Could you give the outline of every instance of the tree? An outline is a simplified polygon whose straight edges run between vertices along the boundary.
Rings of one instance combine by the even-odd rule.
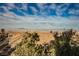
[[[71,55],[71,47],[69,43],[71,39],[71,37],[76,33],[72,31],[74,30],[71,29],[69,30],[61,33],[63,34],[60,36],[59,37],[57,32],[54,34],[55,40],[54,42],[56,43],[54,44],[56,48],[56,53],[57,51],[56,55],[62,55],[60,56],[64,55],[62,56],[67,56]]]
[[[23,37],[22,42],[19,42],[21,43],[16,46],[16,50],[12,53],[16,55],[20,55],[23,56],[21,55],[26,56],[24,55],[29,56],[27,55],[31,56],[34,56],[36,52],[35,46],[37,45],[35,44],[38,40],[39,42],[39,36],[36,32],[32,33],[25,32]]]

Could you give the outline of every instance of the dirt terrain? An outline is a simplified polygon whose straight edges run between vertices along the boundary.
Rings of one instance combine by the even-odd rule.
[[[54,32],[50,33],[50,31],[43,31],[37,30],[33,31],[35,30],[28,30],[30,31],[26,30],[22,31],[24,30],[14,30],[12,31],[8,31],[11,33],[9,34],[10,38],[9,42],[11,46],[11,47],[15,47],[18,43],[20,43],[23,37],[24,32],[28,32],[31,33],[35,32],[38,33],[40,39],[41,40],[37,42],[37,44],[41,44],[48,43],[52,40],[54,40],[53,33],[54,35]],[[76,32],[76,35],[73,36],[79,36],[79,32]],[[74,37],[75,40],[76,38],[76,40],[79,44],[79,39],[78,41],[77,37]],[[62,32],[61,30],[60,32]],[[58,32],[59,32],[59,31],[58,30]],[[60,34],[59,33],[59,35],[60,35]]]
[[[51,35],[53,34],[48,31],[44,31],[46,32],[39,31],[39,33],[37,30],[38,36],[39,34],[40,41],[37,42],[37,44],[42,44],[47,43],[54,39],[53,35]],[[9,43],[10,43],[12,47],[16,46],[16,43],[17,45],[20,41],[21,43],[22,37],[22,36],[24,32],[19,32],[21,31],[17,32],[11,32],[10,34],[10,38]]]

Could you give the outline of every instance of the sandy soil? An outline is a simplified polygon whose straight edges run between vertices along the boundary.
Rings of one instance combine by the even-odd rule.
[[[48,43],[52,40],[54,39],[53,35],[51,35],[53,34],[48,31],[27,31],[30,32],[37,32],[39,36],[40,40],[40,41],[37,42],[37,44],[41,44]],[[16,46],[16,43],[17,45],[20,41],[21,43],[22,35],[24,32],[22,31],[12,31],[14,32],[10,32],[10,37],[11,35],[9,42],[10,40],[9,44],[10,43],[12,47]]]
[[[48,43],[52,40],[54,40],[53,33],[50,33],[50,31],[46,31],[42,30],[44,31],[38,30],[20,30],[16,29],[18,30],[10,30],[12,31],[9,30],[11,38],[10,36],[10,40],[9,40],[12,47],[16,46],[16,43],[17,45],[20,41],[21,43],[22,38],[22,34],[26,31],[32,33],[33,32],[37,32],[39,36],[40,39],[41,40],[37,42],[37,44],[41,44]],[[79,34],[79,32],[76,33]],[[62,32],[62,31],[61,30],[61,32]]]

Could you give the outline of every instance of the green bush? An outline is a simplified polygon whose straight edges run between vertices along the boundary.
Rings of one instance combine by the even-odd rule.
[[[50,42],[46,44],[41,44],[43,45],[39,44],[36,44],[36,42],[40,40],[39,37],[39,36],[36,32],[32,33],[25,32],[22,40],[21,43],[16,46],[16,50],[12,53],[15,55],[24,56],[66,56],[79,55],[79,47],[75,45],[74,46],[73,48],[70,44],[70,41],[73,39],[71,39],[74,34],[75,36],[76,31],[75,33],[72,29],[67,31],[62,32],[62,35],[58,36],[59,33],[57,32],[54,33],[54,36],[55,40],[51,40]]]

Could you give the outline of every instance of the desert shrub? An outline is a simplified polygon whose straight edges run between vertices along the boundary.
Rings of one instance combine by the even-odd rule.
[[[59,33],[57,32],[54,33],[54,36],[55,40],[51,40],[49,43],[41,44],[43,45],[39,44],[36,44],[36,42],[40,40],[39,37],[39,36],[36,32],[32,33],[25,32],[22,40],[21,43],[16,46],[16,50],[13,52],[15,55],[28,56],[56,56],[54,55],[59,56],[68,56],[79,55],[79,46],[76,45],[76,43],[73,43],[72,40],[73,39],[71,39],[74,34],[75,36],[76,31],[75,33],[71,28],[70,30],[62,32],[62,33],[59,37]],[[71,46],[72,44],[70,46],[70,42],[74,44],[73,45],[75,45],[73,47]]]
[[[16,46],[16,50],[12,53],[16,55],[20,55],[27,56],[27,55],[31,56],[35,55],[35,42],[38,41],[39,41],[39,36],[35,31],[34,33],[30,34],[32,33],[25,33],[21,43]]]
[[[54,36],[55,38],[55,42],[54,40],[55,44],[54,44],[56,48],[55,47],[56,51],[56,55],[67,56],[73,55],[72,54],[72,50],[73,50],[70,44],[69,44],[71,40],[71,37],[76,33],[71,29],[69,30],[61,33],[63,34],[60,36],[59,37],[57,31]],[[75,51],[75,53],[76,53],[76,52]]]
[[[9,36],[8,38],[9,34],[9,33],[6,32],[5,29],[1,29],[0,38],[0,53],[1,51],[0,55],[4,56],[5,55],[10,55],[12,53],[13,49],[13,47],[12,49],[9,43]]]
[[[34,32],[35,33],[29,33],[30,35],[27,39],[27,34],[25,33],[21,43],[16,46],[16,50],[12,53],[16,55],[27,56],[47,56],[52,55],[50,56],[55,55],[55,50],[52,45],[51,43],[51,45],[47,44],[42,44],[44,45],[38,44],[35,43],[40,40],[39,37],[39,35],[38,34]]]

